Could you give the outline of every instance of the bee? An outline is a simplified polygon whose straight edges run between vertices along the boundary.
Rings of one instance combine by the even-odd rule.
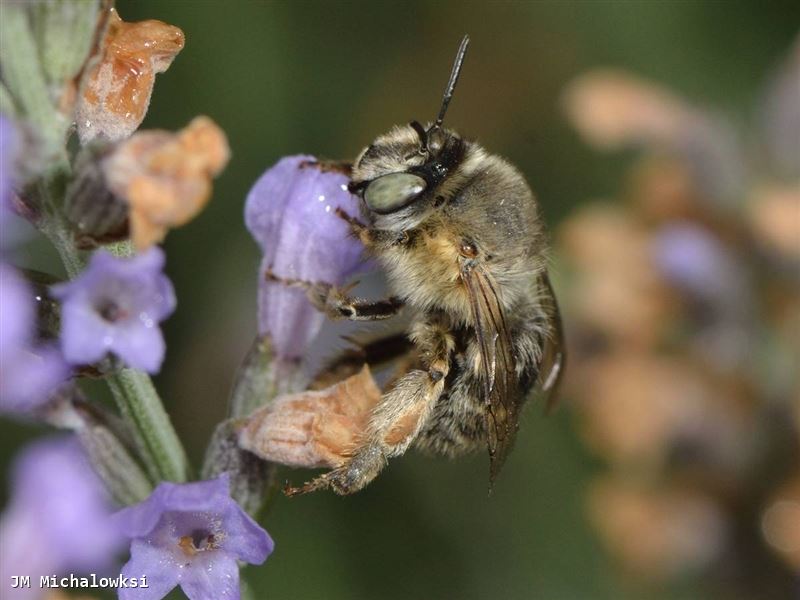
[[[410,446],[451,457],[488,447],[490,490],[513,446],[523,405],[537,390],[549,395],[550,405],[565,361],[560,312],[547,273],[547,238],[536,199],[522,175],[513,165],[442,125],[459,77],[469,41],[466,35],[460,45],[436,120],[424,126],[415,121],[405,126],[397,126],[364,149],[352,165],[350,190],[360,198],[361,219],[339,212],[369,252],[385,270],[392,297],[375,301],[347,296],[346,290],[322,283],[305,285],[311,302],[331,318],[370,321],[394,317],[402,308],[412,314],[406,338],[413,344],[414,357],[405,373],[395,379],[372,410],[366,431],[344,464],[300,487],[283,490],[290,495],[328,488],[343,495],[360,491],[378,475],[390,458],[404,454]]]

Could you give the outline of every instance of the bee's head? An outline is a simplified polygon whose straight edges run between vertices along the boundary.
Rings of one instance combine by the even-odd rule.
[[[425,127],[415,120],[406,126],[398,126],[378,138],[360,154],[353,166],[351,191],[360,195],[369,214],[389,226],[381,216],[396,215],[400,218],[390,220],[399,226],[399,221],[408,226],[408,219],[414,215],[420,215],[441,201],[442,195],[437,192],[444,180],[464,160],[465,142],[454,132],[443,128],[442,123],[456,84],[469,40],[466,35],[460,45],[437,119]]]
[[[398,126],[375,140],[358,158],[353,168],[351,190],[362,197],[368,210],[379,215],[394,213],[400,211],[419,200],[435,195],[436,190],[445,178],[463,159],[465,145],[463,140],[452,131],[431,127],[424,129],[417,121],[405,126]]]

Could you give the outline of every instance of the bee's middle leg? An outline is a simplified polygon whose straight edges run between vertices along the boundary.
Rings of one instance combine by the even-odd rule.
[[[402,302],[397,296],[379,300],[370,300],[353,297],[348,295],[349,290],[356,284],[341,288],[325,282],[313,282],[277,276],[271,269],[267,269],[264,275],[267,280],[277,282],[292,287],[297,287],[305,290],[308,298],[314,307],[332,320],[343,319],[362,321],[382,320],[395,316],[403,306]]]
[[[299,488],[287,488],[284,493],[292,495],[328,488],[341,495],[347,495],[361,490],[379,474],[389,458],[403,454],[414,440],[428,419],[434,406],[442,393],[449,370],[449,355],[452,350],[452,338],[443,330],[429,329],[434,337],[424,340],[426,370],[412,370],[398,380],[373,409],[363,441],[352,453],[351,458],[342,466],[321,476]]]

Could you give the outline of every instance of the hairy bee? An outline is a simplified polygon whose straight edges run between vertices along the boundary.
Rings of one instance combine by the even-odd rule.
[[[407,337],[413,344],[415,361],[386,391],[370,415],[367,432],[346,463],[299,488],[287,488],[288,495],[326,488],[343,495],[359,491],[378,475],[388,459],[402,454],[411,446],[451,456],[488,446],[490,461],[490,483],[494,481],[514,443],[522,405],[537,388],[552,395],[564,362],[559,311],[546,271],[547,240],[535,198],[520,172],[509,163],[441,125],[461,69],[469,39],[463,38],[436,121],[424,127],[417,122],[396,127],[367,146],[353,164],[351,190],[361,198],[361,220],[344,214],[353,231],[385,270],[393,297],[378,302],[349,297],[341,290],[326,284],[307,284],[312,303],[331,317],[373,321],[393,316],[403,308],[413,314]]]

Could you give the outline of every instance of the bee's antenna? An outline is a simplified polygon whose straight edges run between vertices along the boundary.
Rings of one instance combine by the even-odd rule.
[[[434,124],[431,128],[432,130],[439,129],[443,122],[444,117],[454,92],[469,43],[469,36],[465,35],[460,44],[446,89],[443,96],[440,110],[437,118]]]

